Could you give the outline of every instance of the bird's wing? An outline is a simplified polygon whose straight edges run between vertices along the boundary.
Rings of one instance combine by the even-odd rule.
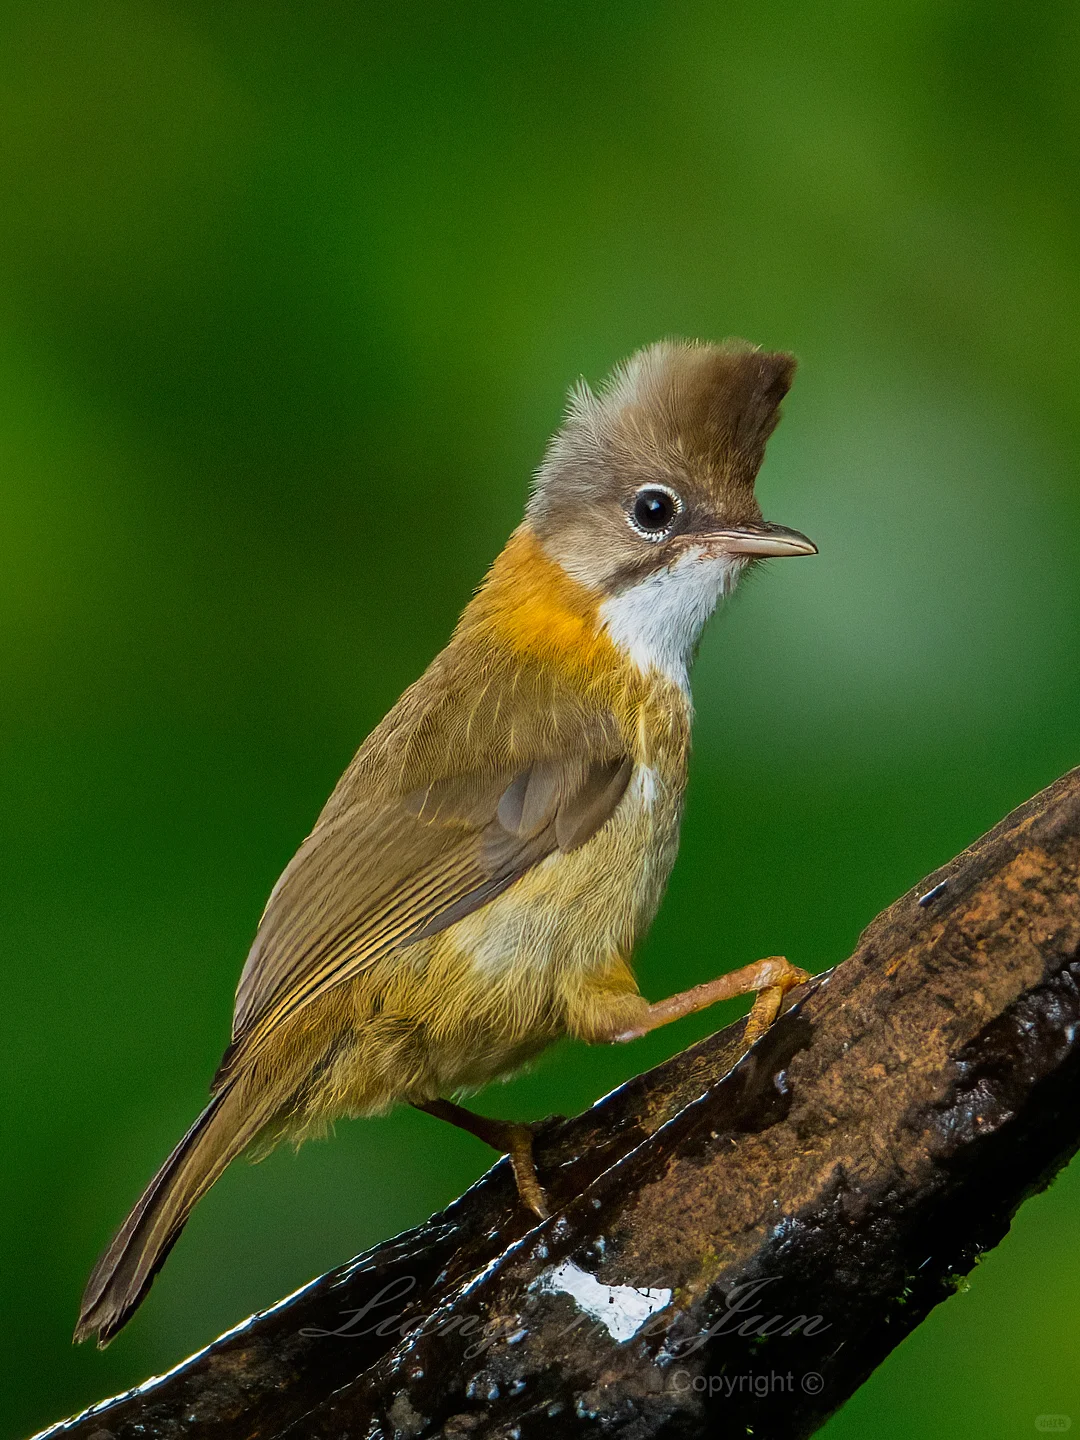
[[[538,692],[537,684],[508,683],[497,675],[484,688],[484,714],[463,713],[459,692],[424,678],[375,731],[341,781],[313,831],[284,872],[268,902],[237,990],[232,1045],[223,1066],[318,996],[401,947],[442,930],[490,901],[546,856],[582,845],[609,819],[628,785],[633,766],[610,712],[590,712]],[[435,770],[438,778],[416,785],[416,779]]]

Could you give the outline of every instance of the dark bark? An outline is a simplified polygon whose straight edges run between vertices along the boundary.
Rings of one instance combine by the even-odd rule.
[[[517,1204],[505,1161],[439,1216],[342,1267],[220,1341],[144,1393],[118,1398],[49,1434],[135,1437],[358,1437],[624,1435],[808,1436],[1006,1231],[1017,1205],[1049,1179],[1080,1142],[1080,769],[1042,793],[875,919],[849,960],[793,993],[795,1002],[749,1053],[741,1054],[739,1025],[717,1034],[625,1085],[578,1118],[548,1122],[536,1148],[555,1216],[539,1226]]]

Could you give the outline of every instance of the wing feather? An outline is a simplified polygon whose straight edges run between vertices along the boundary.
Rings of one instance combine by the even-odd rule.
[[[625,792],[633,766],[611,711],[588,711],[515,669],[488,675],[479,706],[464,707],[438,672],[438,660],[362,747],[317,822],[271,894],[238,985],[232,1043],[218,1077],[223,1077],[237,1054],[261,1043],[278,1025],[326,991],[420,939],[437,933],[490,902],[546,856],[584,844],[609,819]],[[426,762],[437,778],[418,788],[414,779]]]

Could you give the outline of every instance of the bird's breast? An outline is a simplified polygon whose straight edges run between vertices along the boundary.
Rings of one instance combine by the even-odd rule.
[[[531,870],[494,901],[445,932],[445,943],[469,959],[479,973],[492,979],[509,971],[554,981],[572,971],[604,970],[616,955],[627,956],[657,910],[677,849],[683,787],[681,779],[639,762],[624,796],[609,822],[580,849],[554,853]]]

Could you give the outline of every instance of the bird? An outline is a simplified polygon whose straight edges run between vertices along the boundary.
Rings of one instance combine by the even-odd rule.
[[[705,622],[747,571],[767,558],[817,554],[806,535],[762,518],[755,481],[798,362],[742,341],[663,340],[638,350],[595,389],[578,381],[534,478],[523,518],[463,611],[449,642],[364,741],[268,899],[238,983],[230,1042],[212,1083],[210,1102],[159,1169],[90,1274],[74,1336],[107,1344],[138,1307],[195,1205],[235,1157],[323,1133],[337,1117],[371,1116],[405,1103],[466,1129],[509,1157],[521,1203],[542,1220],[549,1208],[533,1162],[531,1126],[477,1115],[459,1102],[493,1079],[509,1077],[563,1035],[591,1043],[623,1043],[724,998],[755,994],[744,1040],[748,1046],[773,1022],[788,991],[810,977],[782,956],[770,956],[656,1003],[642,996],[632,968],[634,948],[656,913],[676,855],[691,735],[690,669]]]

